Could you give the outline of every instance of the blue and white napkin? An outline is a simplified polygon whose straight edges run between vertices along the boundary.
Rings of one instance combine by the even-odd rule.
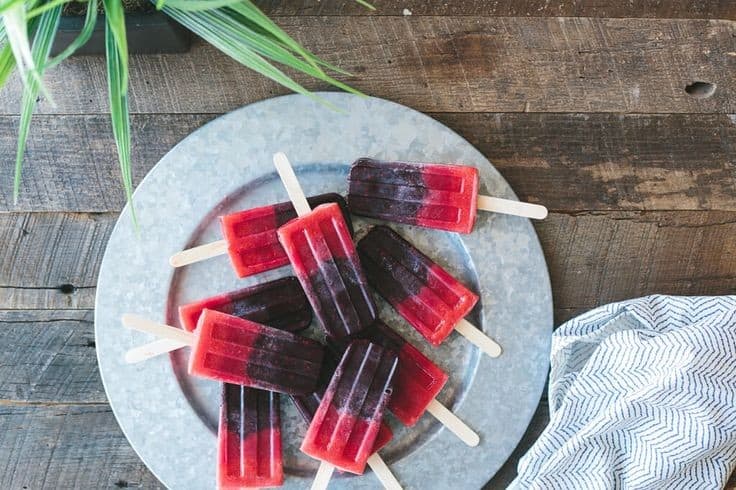
[[[724,487],[736,464],[736,296],[700,297],[650,296],[598,308],[564,324],[553,334],[549,391],[550,423],[536,443],[519,463],[519,475],[510,488],[557,489],[711,489]]]

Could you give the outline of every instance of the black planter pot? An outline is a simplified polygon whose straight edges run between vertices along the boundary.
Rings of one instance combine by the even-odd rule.
[[[188,51],[191,43],[191,33],[186,29],[160,12],[154,12],[143,14],[126,14],[126,28],[129,52],[135,54],[181,53]],[[70,44],[78,35],[84,23],[84,17],[68,16],[62,16],[60,23],[59,30],[52,49],[52,55],[58,54]],[[104,32],[105,28],[105,15],[99,15],[92,36],[86,44],[77,50],[76,55],[105,54]]]

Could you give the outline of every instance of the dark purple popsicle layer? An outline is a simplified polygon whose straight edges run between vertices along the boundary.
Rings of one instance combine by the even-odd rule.
[[[413,326],[434,345],[439,345],[451,332],[460,320],[469,313],[479,298],[445,270],[390,228],[383,226],[375,226],[356,246],[367,277],[372,286]]]
[[[416,166],[398,162],[389,166],[368,158],[360,158],[353,163],[349,177],[349,187],[348,204],[351,211],[358,215],[415,225],[419,224],[418,217],[427,195],[427,189],[424,185],[421,172]]]
[[[375,318],[375,306],[362,270],[352,238],[336,204],[325,204],[314,209],[311,213],[293,220],[278,230],[279,238],[290,260],[292,266],[326,334],[334,338],[339,338],[353,334],[371,324]]]
[[[229,314],[286,331],[296,332],[308,327],[312,318],[312,311],[306,296],[296,277],[289,276],[187,304],[179,306],[179,314],[182,325],[186,331],[193,331],[202,312],[205,308]]]

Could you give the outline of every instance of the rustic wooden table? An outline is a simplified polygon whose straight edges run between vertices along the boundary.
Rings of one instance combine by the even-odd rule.
[[[556,324],[597,305],[652,293],[707,295],[736,293],[736,3],[730,0],[654,0],[627,2],[523,0],[509,1],[471,0],[450,2],[375,0],[378,10],[371,14],[348,0],[260,1],[289,32],[319,55],[356,74],[348,81],[366,93],[394,100],[430,114],[464,136],[488,156],[523,199],[547,204],[551,217],[537,225],[552,276]],[[11,186],[20,90],[17,79],[0,93],[0,301],[0,487],[11,489],[137,487],[153,488],[160,485],[126,442],[106,401],[97,368],[92,324],[96,277],[106,242],[123,202],[108,114],[104,62],[96,56],[70,59],[47,77],[57,107],[42,100],[29,141],[20,202],[12,204]],[[203,42],[196,42],[188,54],[132,57],[130,101],[136,181],[180,139],[216,116],[251,102],[285,93],[283,89],[241,67]],[[546,424],[546,399],[542,403],[518,451],[488,486],[502,487],[513,478],[517,461]],[[686,91],[693,82],[712,83],[716,91],[704,99]],[[307,80],[310,89],[325,88]]]

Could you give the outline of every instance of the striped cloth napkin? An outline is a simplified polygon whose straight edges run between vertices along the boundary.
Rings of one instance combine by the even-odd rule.
[[[714,297],[676,297],[656,295],[604,306],[563,324],[553,335],[549,389],[550,423],[535,444],[519,463],[518,475],[510,489],[711,489],[723,487],[736,466],[736,296]]]

